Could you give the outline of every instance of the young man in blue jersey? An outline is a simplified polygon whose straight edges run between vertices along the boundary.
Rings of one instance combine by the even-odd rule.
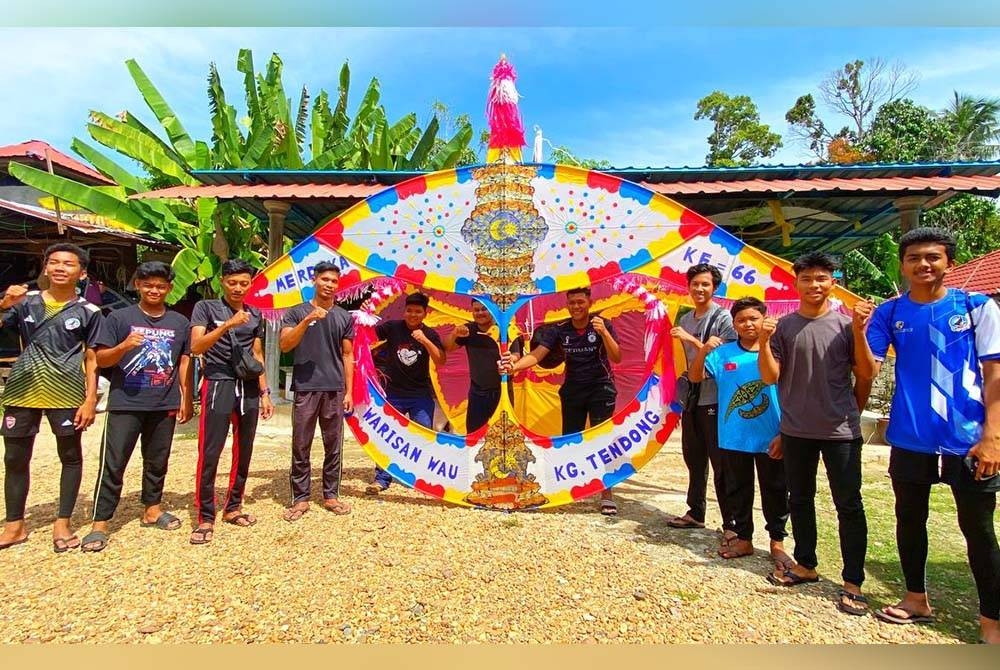
[[[690,382],[698,383],[708,378],[715,379],[719,399],[718,426],[720,458],[724,473],[726,505],[733,517],[735,537],[718,551],[721,558],[732,559],[753,555],[753,531],[754,473],[755,468],[760,488],[762,508],[770,541],[770,554],[779,570],[790,569],[792,561],[783,548],[788,516],[788,496],[781,454],[779,429],[780,415],[776,386],[763,384],[758,365],[760,331],[768,308],[757,298],[743,298],[734,302],[730,310],[738,340],[727,344],[719,336],[710,336],[700,348],[689,369]]]
[[[898,603],[875,612],[880,620],[900,624],[927,622],[934,620],[925,587],[925,567],[928,549],[927,523],[930,487],[938,481],[952,487],[960,527],[967,544],[969,563],[979,592],[981,640],[1000,644],[1000,552],[994,526],[996,495],[1000,485],[1000,307],[986,296],[944,287],[944,277],[954,265],[955,237],[942,229],[918,228],[903,235],[898,246],[902,273],[909,283],[908,293],[879,305],[867,323],[867,345],[861,353],[869,357],[877,369],[891,345],[896,354],[894,392],[886,438],[891,446],[889,470],[895,496],[896,538],[907,593]]]

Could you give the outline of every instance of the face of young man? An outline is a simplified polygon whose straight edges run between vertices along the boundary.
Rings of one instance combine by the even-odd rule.
[[[737,312],[733,320],[734,327],[739,338],[744,341],[752,342],[758,339],[761,327],[764,317],[756,308],[747,308]]]
[[[143,279],[135,279],[135,286],[140,298],[140,304],[145,307],[154,308],[158,308],[163,306],[166,297],[170,292],[172,288],[171,282],[161,277],[150,277]]]
[[[44,271],[52,286],[58,288],[74,288],[79,280],[86,276],[86,272],[81,266],[79,257],[75,253],[64,251],[52,252],[46,261]]]
[[[472,302],[472,314],[473,320],[480,328],[482,330],[488,329],[493,323],[493,318],[485,306],[478,302]]]
[[[696,307],[706,305],[711,301],[715,291],[712,274],[708,272],[696,274],[689,282],[688,287],[689,295]]]
[[[333,271],[327,271],[314,276],[315,296],[323,302],[328,302],[334,300],[340,277],[339,274]]]
[[[414,330],[421,326],[426,316],[427,310],[423,306],[412,304],[405,306],[403,319],[409,329]]]
[[[239,273],[223,277],[221,283],[224,295],[228,302],[241,303],[243,302],[252,282],[252,276],[248,273]]]
[[[824,304],[832,291],[835,282],[830,271],[823,268],[805,268],[796,276],[795,283],[796,290],[802,302],[813,306],[820,306]]]
[[[946,274],[954,265],[954,261],[949,261],[944,245],[937,243],[923,243],[909,245],[904,253],[901,266],[902,275],[909,281],[911,287],[932,285],[941,282]]]
[[[574,293],[567,293],[567,306],[571,319],[578,322],[588,320],[590,309],[592,302],[591,297],[584,293]]]

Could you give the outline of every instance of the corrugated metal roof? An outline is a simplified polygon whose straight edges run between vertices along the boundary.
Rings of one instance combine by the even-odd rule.
[[[946,275],[944,282],[945,286],[983,293],[987,295],[1000,295],[1000,249],[956,267]]]
[[[54,224],[62,223],[62,225],[84,234],[101,234],[154,246],[169,246],[160,241],[156,240],[134,233],[85,221],[81,221],[74,218],[71,213],[65,213],[61,215],[61,220],[56,217],[54,212],[45,209],[11,201],[0,199],[0,210],[11,212],[38,219]]]
[[[0,147],[0,159],[9,159],[26,158],[42,164],[40,169],[45,169],[46,153],[52,162],[54,171],[58,173],[62,172],[56,167],[61,167],[66,171],[70,172],[73,177],[84,177],[85,182],[96,182],[107,185],[114,185],[114,182],[95,170],[91,167],[59,151],[44,141],[36,140],[30,140],[22,143]]]

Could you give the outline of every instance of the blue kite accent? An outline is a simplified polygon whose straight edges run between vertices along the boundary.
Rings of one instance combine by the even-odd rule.
[[[305,285],[301,287],[301,294],[304,302],[311,300],[315,294],[315,286],[310,284],[311,285]]]
[[[376,254],[371,254],[364,265],[374,272],[390,277],[394,276],[398,265],[396,262],[382,257]]]
[[[403,470],[395,463],[390,462],[386,471],[391,475],[400,481],[411,487],[415,487],[416,477],[413,473]]]
[[[538,165],[536,174],[539,178],[548,179],[553,179],[555,172],[555,165],[548,164]]]
[[[634,255],[622,259],[619,264],[623,271],[629,271],[636,268],[641,267],[653,261],[653,258],[647,249],[639,249]]]
[[[473,178],[472,169],[471,167],[463,167],[455,170],[456,177],[457,183],[464,183],[469,181]]]
[[[464,435],[458,435],[440,432],[441,433],[435,433],[436,442],[441,445],[464,449],[466,448],[466,441]]]
[[[456,293],[461,294],[469,295],[473,293],[474,280],[467,278],[458,278],[456,281]]]
[[[551,277],[542,277],[535,280],[535,285],[541,293],[551,293],[555,292],[555,279]]]
[[[602,482],[606,488],[610,488],[615,485],[627,479],[636,473],[634,466],[630,463],[626,463],[611,473],[606,473],[602,478]]]
[[[314,236],[310,236],[294,247],[288,254],[293,262],[300,262],[311,254],[320,249],[320,245],[318,241]]]
[[[395,205],[399,200],[396,188],[389,188],[368,198],[367,201],[371,212],[375,213],[388,206]]]
[[[556,449],[571,445],[580,444],[583,442],[583,432],[573,433],[573,434],[553,436],[551,438],[552,447]]]
[[[709,236],[709,241],[723,247],[731,254],[737,255],[743,250],[746,245],[731,234],[720,227],[714,226]]]
[[[622,181],[619,189],[619,193],[622,198],[628,198],[636,201],[643,205],[647,205],[651,200],[653,196],[652,192],[636,184],[624,181]]]

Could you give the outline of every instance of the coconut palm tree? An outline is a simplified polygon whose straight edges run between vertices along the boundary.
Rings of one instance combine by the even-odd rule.
[[[1000,155],[1000,98],[976,98],[967,94],[959,94],[956,90],[949,106],[942,112],[942,119],[946,122],[954,137],[954,144],[951,158],[958,160],[990,159]]]

